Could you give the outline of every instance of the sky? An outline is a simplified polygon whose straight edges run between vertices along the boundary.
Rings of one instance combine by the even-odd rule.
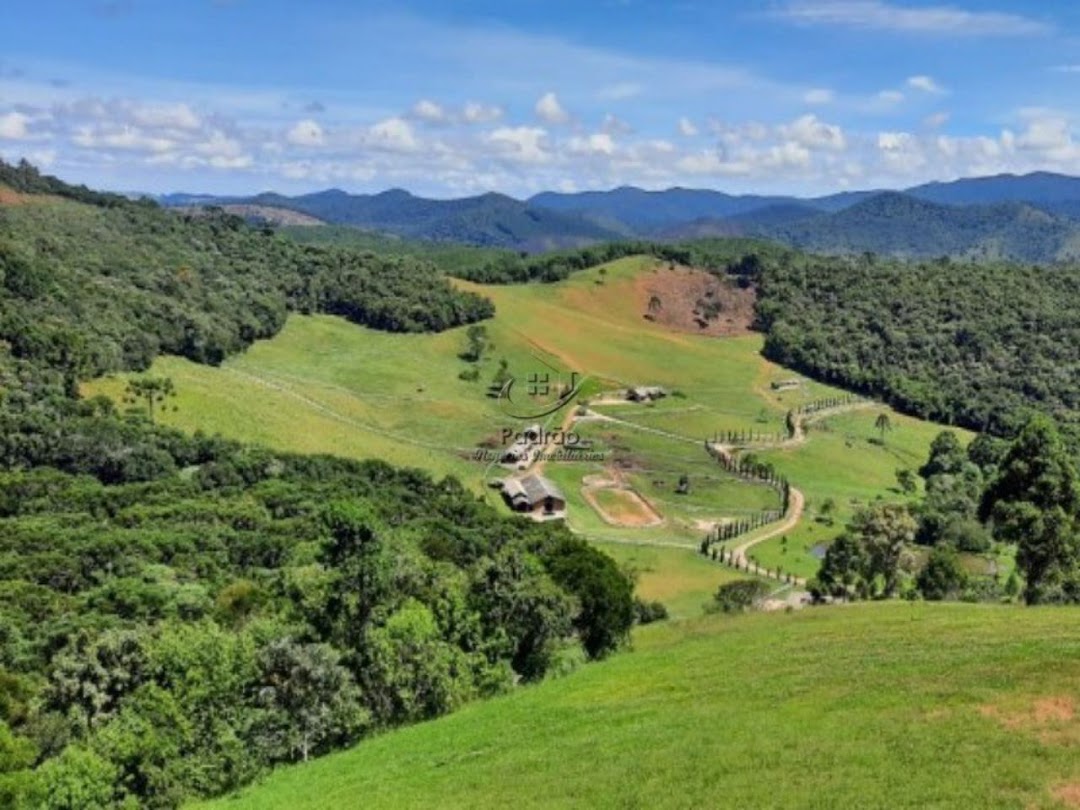
[[[295,193],[335,187],[358,193],[400,187],[425,196],[445,198],[495,191],[523,198],[542,190],[578,191],[627,185],[815,195],[848,189],[901,188],[931,180],[1035,170],[1080,174],[1080,4],[1064,1],[765,0],[761,2],[678,0],[396,0],[3,0],[4,45],[0,51],[0,157],[28,160],[65,179],[111,190],[245,194],[268,190]]]

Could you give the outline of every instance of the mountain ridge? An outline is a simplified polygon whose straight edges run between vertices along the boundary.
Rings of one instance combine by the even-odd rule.
[[[1040,171],[1023,175],[1006,174],[929,183],[898,190],[855,190],[814,197],[728,193],[716,190],[675,187],[656,191],[625,185],[608,190],[567,193],[544,191],[523,200],[495,192],[453,199],[428,199],[397,187],[370,194],[355,194],[336,188],[290,196],[267,190],[248,197],[177,193],[157,198],[165,206],[254,206],[291,211],[334,225],[343,225],[402,237],[537,252],[628,238],[679,239],[720,235],[751,235],[823,252],[866,251],[912,257],[948,255],[989,257],[1044,262],[1080,256],[1080,178]],[[1046,215],[1038,218],[1017,208],[1006,209],[1002,206],[1025,206]]]

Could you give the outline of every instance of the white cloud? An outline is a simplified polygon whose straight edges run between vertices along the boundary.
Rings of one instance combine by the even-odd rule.
[[[194,151],[199,154],[218,161],[229,160],[238,160],[245,157],[245,149],[243,144],[236,138],[228,135],[220,130],[213,130],[201,141],[194,145]]]
[[[286,141],[292,145],[308,147],[320,146],[324,143],[325,134],[321,125],[309,118],[298,122],[289,129],[286,134]]]
[[[130,117],[133,123],[143,127],[184,130],[190,131],[199,129],[202,124],[200,117],[186,104],[178,103],[176,104],[167,104],[131,105],[130,110]]]
[[[822,25],[913,34],[977,37],[984,36],[1033,36],[1051,33],[1052,26],[1033,18],[1010,13],[971,11],[946,5],[932,6],[914,6],[894,4],[877,0],[797,0],[789,2],[772,12],[772,16],[794,23],[806,25]]]
[[[794,143],[810,149],[841,151],[848,146],[843,132],[839,126],[826,123],[820,120],[813,114],[808,114],[800,117],[789,124],[779,127],[778,131],[782,138]]]
[[[498,149],[503,155],[524,163],[543,163],[550,159],[551,155],[546,148],[545,143],[547,136],[546,130],[536,127],[521,126],[517,127],[501,127],[488,134],[487,139],[489,143]]]
[[[601,130],[614,135],[628,135],[634,132],[633,127],[626,121],[613,114],[609,113],[605,115],[601,125]]]
[[[549,91],[542,96],[536,103],[535,108],[536,115],[545,123],[556,125],[563,124],[569,121],[569,114],[560,103],[555,93]]]
[[[477,102],[467,102],[463,109],[463,117],[466,122],[471,123],[491,123],[500,120],[504,113],[500,107],[493,105],[487,105]]]
[[[879,132],[877,140],[878,148],[883,151],[888,152],[895,152],[910,148],[915,142],[914,136],[906,132]]]
[[[678,122],[678,130],[681,135],[685,137],[693,137],[698,135],[699,131],[696,125],[687,117],[681,117]]]
[[[11,140],[24,140],[29,139],[30,135],[28,125],[31,119],[26,114],[14,111],[0,116],[0,138]]]
[[[1061,163],[1073,161],[1080,156],[1080,147],[1073,139],[1070,124],[1064,117],[1043,117],[1030,120],[1025,130],[1016,137],[1014,142],[1017,149],[1038,154],[1039,158]]]
[[[414,151],[419,145],[411,126],[407,121],[398,117],[393,117],[379,122],[370,127],[368,131],[368,144],[393,151]]]
[[[134,127],[126,126],[119,128],[99,128],[86,126],[77,129],[72,138],[72,142],[78,146],[88,149],[109,149],[129,151],[168,152],[176,145],[174,140],[146,134]]]
[[[810,165],[811,159],[811,154],[804,144],[788,141],[771,147],[763,155],[762,165],[771,168],[796,167],[806,167]]]
[[[412,115],[421,120],[431,123],[441,123],[447,121],[448,115],[443,106],[433,101],[426,99],[421,99],[412,107]]]
[[[876,100],[880,103],[886,106],[894,106],[903,102],[906,96],[901,92],[896,90],[882,90],[876,96]]]
[[[679,159],[676,164],[676,168],[680,171],[690,175],[715,175],[720,176],[743,175],[750,173],[752,167],[747,163],[726,160],[717,150],[707,150],[686,155]]]
[[[833,90],[822,88],[814,88],[807,91],[803,94],[803,102],[809,105],[823,105],[831,103],[835,97]]]
[[[575,136],[568,141],[568,147],[573,152],[583,154],[593,154],[612,155],[615,151],[615,143],[610,134],[603,132],[598,132],[585,137]]]
[[[906,81],[908,87],[927,93],[934,94],[942,94],[946,92],[944,88],[935,81],[932,77],[925,75],[910,76]]]

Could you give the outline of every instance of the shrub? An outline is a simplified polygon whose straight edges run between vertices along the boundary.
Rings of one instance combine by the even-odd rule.
[[[714,597],[716,608],[725,613],[739,613],[759,607],[769,592],[769,587],[764,581],[753,579],[746,579],[726,583],[719,587]]]
[[[645,625],[657,621],[662,621],[669,618],[669,613],[665,605],[661,602],[656,600],[650,601],[646,601],[639,598],[635,598],[634,610],[636,622],[641,625]]]

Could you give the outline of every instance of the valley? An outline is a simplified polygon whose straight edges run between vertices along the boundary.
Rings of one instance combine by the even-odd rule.
[[[815,574],[822,552],[859,506],[880,498],[897,499],[896,470],[919,468],[939,427],[869,403],[807,422],[805,442],[781,442],[788,410],[847,393],[799,376],[760,357],[762,337],[740,326],[719,337],[687,319],[692,302],[680,291],[700,288],[697,271],[669,268],[648,257],[632,257],[579,273],[556,285],[486,286],[457,281],[459,287],[494,300],[497,316],[486,324],[490,347],[477,365],[461,361],[465,328],[424,335],[387,335],[327,316],[291,316],[281,334],[214,368],[167,357],[156,360],[150,374],[170,377],[178,388],[175,409],[161,414],[164,424],[266,444],[283,450],[374,458],[455,477],[493,506],[503,508],[502,499],[487,483],[508,472],[499,465],[475,462],[470,453],[514,424],[486,388],[503,358],[519,377],[547,365],[588,378],[580,397],[544,419],[550,431],[570,417],[573,428],[605,460],[601,462],[554,461],[543,470],[567,495],[569,527],[596,542],[679,547],[695,554],[708,527],[780,508],[772,489],[728,475],[702,447],[705,440],[730,432],[764,436],[766,440],[746,451],[790,479],[806,496],[805,513],[793,528],[754,547],[748,556],[752,563],[807,579]],[[651,403],[633,403],[603,393],[641,384],[665,386],[671,395]],[[672,311],[671,325],[647,319],[649,300],[661,288]],[[122,395],[125,376],[88,383],[86,394]],[[873,423],[884,412],[893,427],[883,444]],[[647,500],[647,511],[619,502],[619,495]],[[476,382],[457,378],[471,364],[481,372]],[[612,521],[603,504],[613,511],[628,510],[625,521]],[[733,293],[735,311],[745,318],[743,298]],[[675,492],[681,475],[688,477],[690,492]],[[586,416],[574,415],[581,402],[588,403]]]

